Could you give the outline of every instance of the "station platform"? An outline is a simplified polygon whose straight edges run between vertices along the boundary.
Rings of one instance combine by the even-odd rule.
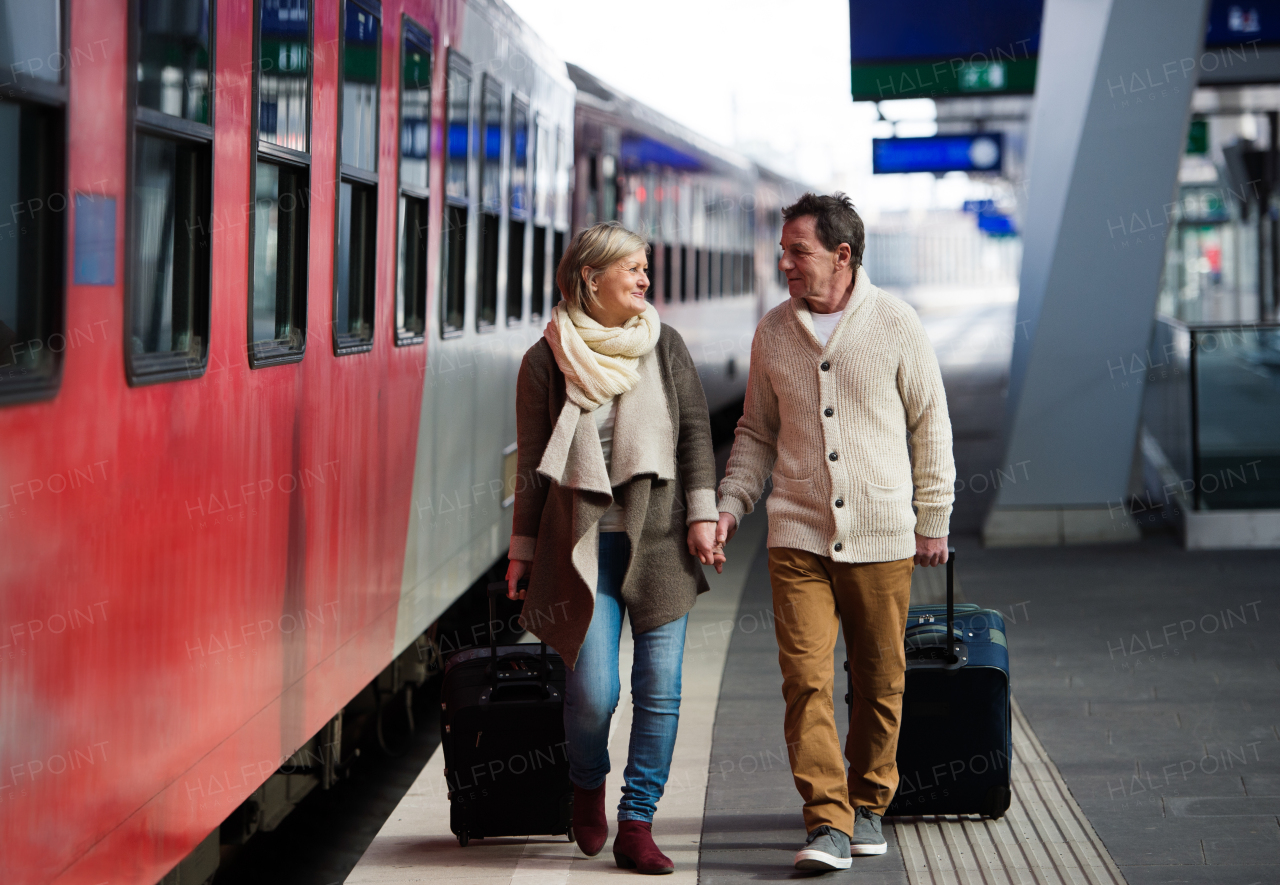
[[[1002,611],[1007,619],[1015,702],[1014,805],[1002,820],[903,818],[886,820],[887,855],[855,859],[850,880],[865,885],[936,883],[1076,883],[1092,885],[1256,885],[1280,881],[1280,678],[1277,557],[1268,553],[1189,553],[1163,537],[1117,547],[988,550],[962,537],[957,546],[962,593],[970,600]],[[729,548],[729,565],[690,614],[681,722],[672,774],[654,825],[657,841],[678,866],[672,882],[782,881],[807,876],[791,869],[791,857],[804,838],[799,801],[787,768],[775,640],[765,618],[771,610],[763,513],[748,517]],[[616,869],[609,851],[588,859],[562,838],[484,839],[462,850],[449,830],[442,754],[438,749],[348,878],[347,883],[587,883],[632,873]],[[610,808],[617,800],[631,717],[625,689],[611,744]],[[925,601],[939,598],[942,572],[920,569],[912,592]]]

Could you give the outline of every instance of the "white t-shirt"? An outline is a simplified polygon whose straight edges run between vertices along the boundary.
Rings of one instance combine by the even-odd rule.
[[[810,311],[810,313],[815,333],[821,344],[825,347],[843,315],[843,311],[826,314],[821,314]]]
[[[617,396],[597,408],[592,414],[595,421],[600,440],[606,468],[606,472],[611,472],[612,440],[615,426]],[[599,525],[599,532],[621,532],[626,530],[625,511],[616,499],[601,518]]]

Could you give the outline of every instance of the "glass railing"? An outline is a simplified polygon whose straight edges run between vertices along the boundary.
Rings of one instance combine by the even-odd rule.
[[[1194,506],[1198,510],[1280,509],[1280,325],[1233,324],[1229,325],[1196,325],[1190,327],[1192,474],[1195,479]]]

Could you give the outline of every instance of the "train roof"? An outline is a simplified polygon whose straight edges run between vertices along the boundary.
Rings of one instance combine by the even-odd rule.
[[[530,25],[502,0],[469,0],[469,5],[484,15],[495,28],[500,26],[516,36],[520,51],[524,53],[539,67],[569,88],[573,85],[566,70],[566,64]]]
[[[569,76],[578,90],[576,101],[579,107],[609,120],[633,135],[630,149],[624,144],[622,161],[626,166],[629,152],[635,165],[643,165],[647,159],[677,168],[700,169],[741,178],[755,178],[758,166],[753,161],[691,130],[611,86],[575,64],[566,63]]]

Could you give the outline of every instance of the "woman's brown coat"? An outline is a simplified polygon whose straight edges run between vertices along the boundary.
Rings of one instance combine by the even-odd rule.
[[[557,650],[571,668],[575,663],[593,615],[598,564],[598,522],[617,494],[625,509],[631,556],[621,590],[634,631],[641,633],[683,617],[692,607],[697,595],[709,589],[700,564],[687,548],[687,525],[693,521],[716,520],[715,471],[707,404],[695,366],[678,332],[664,324],[656,347],[639,362],[640,382],[617,400],[611,469],[607,474],[593,416],[566,402],[565,380],[545,339],[526,352],[519,374],[517,394],[518,471],[510,558],[532,561],[523,617],[524,627]]]

